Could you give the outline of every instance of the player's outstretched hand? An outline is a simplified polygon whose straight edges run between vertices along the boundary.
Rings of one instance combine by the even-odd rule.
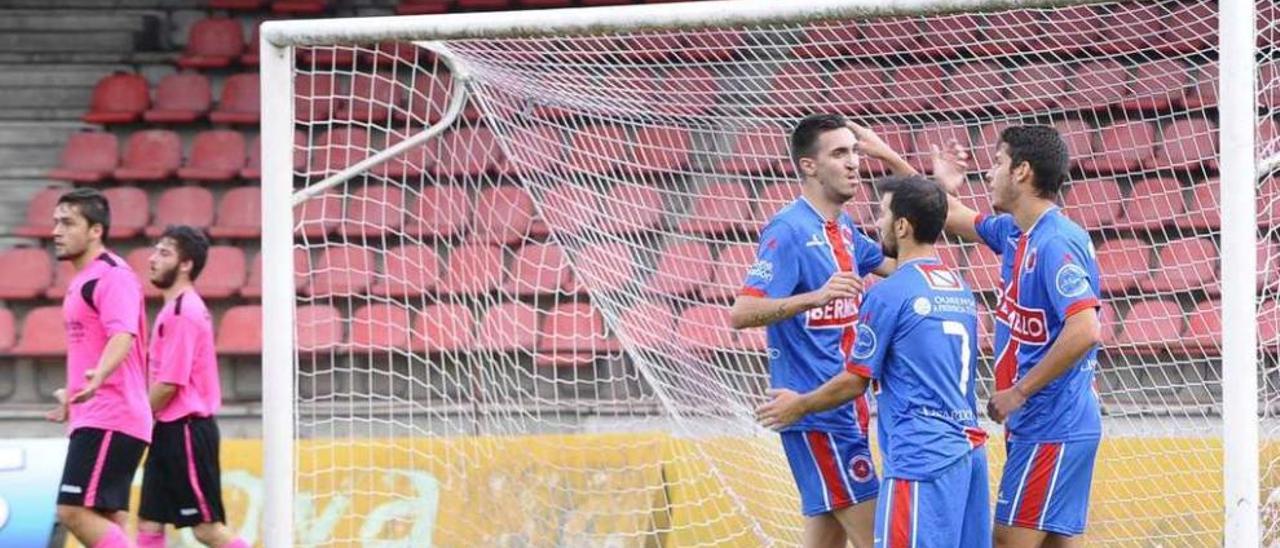
[[[952,194],[956,193],[965,180],[965,175],[969,168],[969,156],[967,151],[958,141],[951,139],[941,148],[936,145],[931,145],[933,176],[946,192]]]
[[[856,148],[859,153],[869,157],[882,160],[894,157],[897,153],[894,151],[871,129],[851,121],[848,121],[846,125],[855,135],[857,141]]]
[[[762,426],[775,430],[779,430],[799,420],[804,414],[800,404],[800,397],[796,392],[786,389],[768,389],[765,394],[772,397],[770,401],[758,407],[756,411],[757,419]]]
[[[997,423],[1003,423],[1008,417],[1025,403],[1026,399],[1022,392],[1015,387],[998,391],[990,397],[988,404],[988,413],[990,418]]]
[[[55,390],[53,395],[59,404],[53,409],[47,412],[45,416],[47,420],[54,422],[65,422],[68,417],[68,412],[66,390],[62,388]]]
[[[71,398],[71,403],[80,404],[90,399],[95,395],[96,391],[102,385],[102,380],[98,378],[96,369],[92,369],[85,372],[85,376],[87,381],[84,387]]]
[[[863,290],[863,280],[852,272],[838,271],[818,290],[816,306],[824,306],[834,300],[841,298],[850,298],[855,297]]]

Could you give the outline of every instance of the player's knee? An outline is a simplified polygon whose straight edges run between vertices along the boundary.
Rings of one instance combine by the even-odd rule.
[[[56,511],[56,515],[58,522],[69,528],[73,529],[79,527],[83,519],[86,509],[82,507],[67,505],[58,505]]]
[[[139,531],[149,533],[161,533],[164,529],[164,525],[161,523],[145,520],[139,520],[138,527]]]
[[[197,540],[201,543],[207,546],[218,546],[230,540],[227,536],[225,528],[221,523],[203,523],[193,527],[192,531]]]

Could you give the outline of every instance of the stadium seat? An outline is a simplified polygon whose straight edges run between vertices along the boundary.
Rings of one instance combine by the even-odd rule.
[[[1133,229],[1156,229],[1174,221],[1186,211],[1182,185],[1178,180],[1169,178],[1154,178],[1141,180],[1134,183],[1130,197],[1123,202],[1121,218],[1117,220],[1116,226]]]
[[[350,322],[350,346],[355,350],[387,351],[393,349],[409,349],[411,328],[414,312],[398,304],[382,303],[363,305],[355,311]]]
[[[848,52],[855,58],[869,56],[892,56],[899,59],[908,58],[913,52],[921,50],[919,42],[921,32],[920,17],[886,17],[862,21],[858,26],[859,39],[847,44]]]
[[[544,243],[526,243],[517,250],[511,270],[513,275],[504,284],[505,290],[521,296],[542,295],[556,295],[576,292],[573,275],[565,258],[563,248],[552,242]]]
[[[646,125],[636,130],[635,140],[631,148],[631,161],[625,165],[633,173],[678,172],[687,170],[689,165],[689,152],[691,148],[691,138],[688,129],[655,125]]]
[[[1127,85],[1128,94],[1122,103],[1122,107],[1129,110],[1157,110],[1164,111],[1174,107],[1180,107],[1191,83],[1187,68],[1182,62],[1172,59],[1162,59],[1143,63],[1138,66],[1135,76]]]
[[[516,186],[499,186],[485,189],[480,194],[476,209],[471,232],[474,240],[482,243],[513,244],[528,236],[533,223],[534,208],[532,199],[524,189]]]
[[[978,31],[983,38],[969,45],[969,49],[979,56],[1004,56],[1029,51],[1036,46],[1036,39],[1044,34],[1043,21],[1039,12],[1032,10],[1010,10],[986,14],[986,25]]]
[[[980,292],[992,292],[999,291],[1002,286],[1001,267],[1001,258],[984,245],[970,245],[967,254],[967,260],[968,268],[963,271],[964,276],[973,290]]]
[[[881,111],[889,113],[916,113],[940,109],[943,105],[943,96],[947,93],[943,85],[948,78],[943,69],[937,65],[906,65],[892,71],[891,80],[886,86],[886,99],[881,106]]]
[[[492,306],[485,313],[478,330],[480,348],[490,350],[501,351],[530,350],[536,348],[538,331],[538,310],[527,303],[519,302],[507,302]]]
[[[513,0],[455,0],[458,11],[476,11],[499,10],[508,8],[511,4]]]
[[[760,101],[756,104],[755,112],[767,117],[801,116],[808,113],[817,105],[827,104],[825,96],[830,86],[827,82],[825,73],[814,63],[793,62],[783,64],[769,80],[764,90],[752,90],[743,99],[748,102]]]
[[[660,252],[655,272],[647,285],[648,290],[656,293],[678,297],[696,294],[710,281],[714,265],[710,250],[705,243],[697,241],[675,241]]]
[[[1165,347],[1180,340],[1184,330],[1183,319],[1186,313],[1174,300],[1152,299],[1135,303],[1124,319],[1116,343],[1126,350],[1144,354],[1158,352]]]
[[[967,180],[956,190],[956,197],[964,204],[977,211],[991,211],[991,193],[987,182],[983,180]]]
[[[1068,91],[1068,84],[1071,72],[1060,63],[1029,62],[1020,65],[1014,69],[1010,78],[1006,101],[996,104],[1001,111],[1008,114],[1037,113],[1054,109],[1063,103]]]
[[[476,344],[476,318],[472,312],[465,304],[431,304],[413,314],[413,330],[409,347],[416,351],[424,351],[434,353],[445,352],[472,351]]]
[[[943,59],[955,58],[969,45],[979,41],[979,21],[977,16],[970,14],[959,13],[953,14],[937,15],[923,18],[923,27],[920,37],[920,55],[924,57]]]
[[[320,14],[327,10],[329,5],[329,0],[274,0],[271,6],[272,12],[280,14],[286,14],[313,15]]]
[[[1257,339],[1262,347],[1269,353],[1273,355],[1280,352],[1280,303],[1271,299],[1267,299],[1259,305]]]
[[[365,293],[373,281],[375,274],[375,260],[373,250],[367,247],[351,245],[334,245],[328,247],[324,247],[314,268],[314,274],[306,290],[307,294],[318,297],[359,295]]]
[[[1221,311],[1221,302],[1216,299],[1201,301],[1187,316],[1187,325],[1184,335],[1181,339],[1182,350],[1187,354],[1194,357],[1205,356],[1212,357],[1220,355],[1222,339]]]
[[[634,145],[634,141],[623,126],[608,124],[606,125],[588,125],[571,133],[568,160],[573,170],[590,174],[603,174],[610,173],[630,156],[629,152]]]
[[[1169,14],[1169,3],[1150,3],[1112,4],[1101,8],[1108,23],[1102,28],[1098,43],[1093,46],[1105,54],[1118,54],[1158,48],[1162,46],[1168,30]]]
[[[428,162],[434,174],[443,177],[455,177],[478,176],[497,171],[500,166],[504,165],[504,158],[491,130],[485,127],[462,127],[444,134],[440,138],[439,147],[428,148],[429,153]]]
[[[79,183],[97,183],[109,177],[119,164],[119,145],[115,134],[100,132],[79,132],[70,135],[60,155],[59,165],[48,173],[49,179],[68,181]]]
[[[1191,53],[1216,48],[1218,44],[1218,10],[1214,4],[1195,2],[1184,2],[1172,11],[1162,43],[1162,52],[1175,55]],[[1265,8],[1259,10],[1259,15],[1265,15]]]
[[[295,248],[293,253],[294,259],[294,275],[295,291],[306,295],[306,289],[309,283],[309,279],[313,270],[310,264],[310,255],[307,250],[300,248]],[[240,292],[241,296],[248,298],[257,298],[262,296],[262,275],[263,269],[262,256],[260,252],[255,257],[250,267],[248,277]]]
[[[196,289],[204,298],[217,299],[229,298],[236,295],[246,282],[247,272],[246,259],[243,250],[238,247],[223,245],[210,246],[205,269],[195,282]]]
[[[1220,185],[1217,177],[1194,183],[1192,193],[1185,215],[1177,217],[1177,226],[1194,230],[1202,230],[1217,229],[1221,224],[1221,212],[1219,202]],[[1265,215],[1265,211],[1259,211],[1260,218]]]
[[[190,186],[168,188],[157,201],[155,209],[156,213],[152,225],[146,229],[146,236],[155,238],[169,225],[181,224],[206,229],[212,225],[215,211],[213,194],[206,188]]]
[[[628,234],[656,229],[668,219],[665,210],[663,198],[657,189],[652,186],[623,182],[612,186],[602,200],[599,218],[599,229],[612,234]]]
[[[971,162],[974,169],[981,170],[988,170],[994,163],[995,157],[1001,132],[1011,124],[1005,122],[991,122],[980,127],[977,135],[977,139],[973,141],[971,151]]]
[[[227,67],[238,58],[244,48],[245,40],[239,19],[218,17],[202,19],[194,23],[190,29],[182,56],[176,62],[181,68],[208,69]]]
[[[1100,288],[1103,293],[1110,294],[1123,293],[1142,286],[1149,279],[1152,270],[1151,265],[1152,250],[1150,245],[1142,240],[1134,238],[1122,238],[1104,241],[1096,250],[1096,261],[1101,275]]]
[[[25,221],[23,225],[14,229],[14,235],[22,237],[51,238],[53,226],[52,217],[57,201],[63,193],[67,192],[68,188],[51,186],[37,192],[28,203],[25,216]]]
[[[499,171],[505,175],[533,175],[562,170],[564,166],[564,145],[560,127],[538,126],[532,128],[510,127],[508,131],[512,149],[519,151],[518,158],[507,158],[503,156]]]
[[[794,55],[801,58],[840,58],[850,56],[852,44],[862,39],[862,34],[856,21],[847,21],[834,20],[813,22],[806,25],[802,31],[799,44],[791,50]]]
[[[344,320],[336,308],[326,305],[299,305],[295,311],[295,345],[298,351],[305,353],[325,351],[343,345],[344,339]]]
[[[932,162],[931,147],[936,146],[940,149],[944,148],[949,141],[954,140],[968,151],[971,147],[968,128],[964,125],[947,122],[933,122],[920,127],[914,132],[912,148],[914,154],[907,159],[920,172],[932,172]]]
[[[400,0],[396,7],[396,13],[400,15],[414,15],[439,14],[448,12],[453,0]]]
[[[84,122],[94,124],[119,124],[137,121],[151,104],[147,80],[142,75],[133,73],[117,72],[100,79],[92,91],[89,110],[82,118]]]
[[[453,248],[447,258],[447,263],[444,268],[444,277],[438,291],[443,293],[459,295],[485,295],[497,289],[503,284],[504,263],[503,248],[485,243],[468,243]]]
[[[257,73],[243,73],[230,76],[224,81],[218,105],[209,115],[211,121],[215,123],[230,124],[258,124],[260,116],[260,81]]]
[[[244,137],[239,131],[220,129],[200,131],[194,138],[186,165],[178,170],[178,177],[185,180],[198,181],[228,181],[236,177],[244,167],[246,162],[246,146]]]
[[[376,237],[384,234],[397,232],[402,227],[405,212],[403,191],[399,187],[376,183],[359,188],[345,198],[346,206],[345,214],[341,229],[344,235],[351,238],[364,237]]]
[[[730,327],[729,308],[721,305],[695,305],[688,308],[681,313],[677,326],[676,339],[683,348],[700,353],[709,353],[730,348],[735,345],[736,332]]]
[[[872,185],[864,183],[855,185],[853,189],[853,197],[846,202],[844,209],[848,212],[856,226],[868,234],[874,234],[877,229],[876,224],[878,217],[879,203]]]
[[[311,147],[309,172],[314,175],[331,175],[363,160],[368,156],[371,150],[370,137],[365,129],[352,126],[337,126],[322,134]]]
[[[1060,104],[1064,107],[1073,110],[1092,111],[1104,109],[1119,102],[1128,95],[1129,69],[1118,61],[1111,59],[1101,59],[1081,63],[1071,81],[1072,91],[1064,96]]]
[[[140,281],[145,299],[156,299],[162,296],[162,291],[150,282],[150,257],[154,251],[150,246],[134,248],[124,255],[126,262]],[[65,287],[61,290],[65,293]]]
[[[402,86],[392,73],[378,72],[373,74],[365,73],[357,73],[352,76],[349,95],[341,101],[336,110],[335,118],[343,120],[358,121],[364,123],[373,123],[382,122],[388,119],[397,94],[397,88]]]
[[[247,149],[245,167],[239,172],[242,179],[259,179],[261,175],[261,145],[260,136],[255,136]],[[306,169],[308,156],[312,153],[306,143],[306,136],[300,131],[295,130],[294,135],[293,162],[292,169],[294,173],[303,173]]]
[[[1211,239],[1191,237],[1172,241],[1161,247],[1156,266],[1149,281],[1144,282],[1144,289],[1161,292],[1185,292],[1202,290],[1211,295],[1217,294],[1219,286],[1217,279],[1219,253],[1216,245]]]
[[[211,237],[216,238],[247,239],[255,239],[259,237],[261,232],[261,189],[257,187],[236,187],[225,192],[219,201],[214,222],[209,231]]]
[[[248,67],[256,67],[259,63],[260,32],[260,28],[262,21],[256,21],[251,24],[252,28],[249,40],[246,42],[245,47],[239,58],[240,63]]]
[[[209,0],[208,5],[210,9],[220,10],[253,11],[258,11],[265,4],[265,0]]]
[[[620,321],[620,334],[626,338],[629,348],[637,348],[647,350],[670,347],[673,336],[676,332],[676,316],[669,306],[663,303],[643,300],[634,304],[623,312]]]
[[[1163,129],[1163,138],[1160,143],[1158,151],[1155,156],[1147,161],[1148,167],[1166,169],[1194,169],[1202,166],[1209,169],[1216,169],[1217,130],[1214,124],[1207,119],[1198,117],[1186,119],[1179,119],[1165,125]]]
[[[914,137],[911,129],[907,124],[889,123],[872,124],[871,128],[890,148],[906,158],[914,158],[916,154],[914,147]],[[862,156],[860,163],[860,174],[877,176],[888,173],[888,169],[882,162]]]
[[[979,61],[966,63],[956,67],[948,78],[943,103],[947,109],[965,112],[981,112],[990,110],[1006,102],[1005,97],[1007,70],[997,63],[989,61]]]
[[[177,133],[167,130],[149,129],[138,131],[132,134],[127,142],[120,164],[113,172],[114,179],[126,181],[161,181],[174,176],[182,161],[182,143]]]
[[[224,355],[253,355],[260,354],[262,350],[262,308],[258,305],[242,305],[232,307],[222,314],[216,332],[216,338],[215,347],[218,353]]]
[[[700,288],[703,299],[710,301],[732,301],[735,296],[739,294],[748,270],[756,262],[757,250],[755,245],[744,243],[732,243],[721,249],[716,258],[709,283]]]
[[[67,347],[66,340],[66,330],[61,306],[45,306],[32,309],[25,315],[19,340],[12,353],[19,356],[36,357],[65,357]]]
[[[737,182],[722,182],[710,182],[695,193],[687,214],[679,222],[680,231],[691,234],[712,235],[754,229],[755,224],[752,218],[752,200],[746,187]]]
[[[642,85],[655,86],[661,99],[653,106],[657,111],[672,115],[695,115],[706,114],[715,108],[720,94],[720,81],[714,73],[702,66],[683,66],[669,70],[664,74],[665,78],[642,80]],[[723,44],[735,41],[741,43],[741,38],[732,38],[737,32],[716,31],[696,40],[696,45],[679,53],[695,61],[701,59],[710,60],[727,51],[729,55],[721,60],[731,58],[734,50],[726,49]]]
[[[541,365],[564,366],[572,366],[588,364],[599,354],[618,351],[618,342],[608,336],[600,313],[590,303],[565,303],[556,306],[542,318],[538,348],[537,362]]]
[[[0,252],[0,271],[5,272],[5,276],[0,277],[0,299],[32,299],[41,295],[51,284],[54,274],[54,265],[48,250],[41,248],[11,248]]]
[[[1204,63],[1195,68],[1196,75],[1191,86],[1187,91],[1183,99],[1184,106],[1189,109],[1209,108],[1217,106],[1218,71],[1218,65],[1214,63]]]
[[[1098,17],[1090,5],[1078,5],[1047,10],[1047,20],[1042,26],[1044,33],[1040,35],[1038,48],[1055,55],[1073,55],[1097,42],[1098,30]]]
[[[17,336],[15,319],[11,310],[4,308],[0,308],[0,355],[7,354],[15,345]]]
[[[295,231],[308,238],[318,238],[333,232],[341,223],[344,199],[335,192],[327,190],[324,194],[311,198],[294,208],[295,226],[299,227]]]
[[[1094,148],[1097,152],[1092,158],[1080,162],[1081,168],[1087,172],[1102,174],[1121,173],[1140,170],[1153,156],[1155,137],[1154,127],[1151,123],[1143,121],[1120,122],[1101,128],[1099,145]]]
[[[754,216],[758,228],[762,229],[782,208],[793,202],[800,196],[801,190],[800,185],[794,182],[780,182],[767,185],[761,191],[757,200],[757,210]]]
[[[472,199],[464,187],[448,185],[422,186],[421,193],[415,197],[411,195],[408,199],[407,213],[402,230],[405,235],[426,238],[451,238],[464,232],[472,220]]]
[[[427,142],[415,145],[384,162],[370,168],[372,173],[380,177],[403,180],[409,178],[421,177],[428,169],[431,158],[430,148],[436,146],[432,139]],[[386,135],[387,141],[385,147],[380,147],[385,150],[402,143],[406,138],[394,130]]]
[[[1099,312],[1099,319],[1101,334],[1101,346],[1105,349],[1113,349],[1118,337],[1118,326],[1120,323],[1119,316],[1111,302],[1104,299],[1101,304]]]
[[[77,274],[73,264],[68,261],[55,261],[54,266],[54,276],[52,282],[44,294],[47,299],[60,299],[64,296],[72,278]]]
[[[1069,184],[1064,189],[1063,209],[1068,216],[1087,230],[1094,230],[1111,227],[1122,214],[1123,199],[1120,187],[1112,179],[1090,179]]]
[[[357,63],[357,48],[349,45],[329,45],[327,46],[314,46],[297,49],[300,55],[299,66],[306,67],[313,70],[340,70],[346,72],[352,71]]]
[[[1083,120],[1064,120],[1052,123],[1054,128],[1058,130],[1062,138],[1066,142],[1070,159],[1070,165],[1074,168],[1083,162],[1090,161],[1098,155],[1095,146],[1096,131],[1090,124]]]
[[[431,246],[407,244],[394,247],[383,256],[384,267],[369,291],[372,295],[394,297],[417,297],[435,290],[442,276],[441,259]]]
[[[209,81],[205,76],[197,73],[178,73],[169,75],[160,81],[155,92],[155,100],[143,116],[144,121],[152,123],[191,123],[204,116],[210,109],[212,97]]]
[[[150,219],[150,209],[147,193],[136,187],[115,187],[106,189],[103,193],[111,208],[111,225],[109,235],[110,239],[121,238],[132,238],[142,233]]]
[[[733,174],[752,174],[764,172],[790,171],[785,166],[789,163],[788,156],[789,147],[787,137],[779,128],[772,126],[759,126],[751,128],[739,129],[737,135],[732,136],[733,143],[729,154],[721,157],[721,170]]]
[[[879,111],[879,106],[885,99],[885,70],[872,64],[854,63],[839,67],[831,75],[831,87],[827,101],[834,111],[849,114],[873,114]]]
[[[599,225],[597,218],[600,212],[600,208],[595,191],[571,182],[566,182],[551,187],[544,192],[540,201],[541,221],[549,228],[561,234],[575,235],[585,230],[594,228]]]
[[[1258,80],[1258,96],[1257,100],[1259,105],[1267,107],[1280,107],[1280,86],[1273,83],[1280,80],[1280,61],[1263,62],[1259,68]]]
[[[577,254],[577,259],[574,263],[577,268],[582,283],[596,289],[599,293],[609,293],[623,289],[640,275],[637,263],[629,248],[624,243],[616,242],[590,244]]]
[[[397,99],[397,104],[403,106],[392,111],[395,119],[401,121],[410,120],[416,123],[434,123],[443,118],[452,95],[452,75],[447,72],[424,72],[415,73],[411,89],[406,89],[402,86],[396,86],[396,92],[402,96]],[[473,101],[468,101],[461,116],[468,121],[473,121],[479,118],[479,113]]]
[[[294,87],[295,121],[300,122],[324,121],[330,120],[335,104],[335,98],[346,94],[339,87],[333,75],[325,73],[298,73],[295,77]]]

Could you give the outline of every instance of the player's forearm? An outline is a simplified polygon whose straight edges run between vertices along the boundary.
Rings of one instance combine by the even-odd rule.
[[[818,388],[801,396],[800,404],[805,414],[815,413],[832,409],[850,401],[860,396],[864,393],[868,383],[866,378],[846,372],[841,372]]]
[[[1100,332],[1096,312],[1088,310],[1069,317],[1062,332],[1041,361],[1016,383],[1015,388],[1028,398],[1071,369],[1089,350],[1100,343]]]
[[[177,389],[175,385],[161,382],[152,385],[149,391],[149,396],[150,406],[153,414],[157,413],[166,407],[176,393]]]
[[[107,379],[122,363],[132,348],[134,336],[128,333],[120,333],[111,337],[105,347],[95,372],[96,376],[101,380]]]
[[[742,295],[737,298],[730,312],[731,326],[736,329],[741,329],[765,326],[791,317],[815,307],[814,296],[811,292],[778,299]]]
[[[945,228],[948,233],[958,236],[970,241],[980,241],[975,225],[978,215],[976,211],[970,208],[954,196],[948,195],[948,211]]]
[[[899,176],[903,177],[908,176],[917,175],[919,172],[895,151],[889,151],[888,155],[880,159],[894,176]]]

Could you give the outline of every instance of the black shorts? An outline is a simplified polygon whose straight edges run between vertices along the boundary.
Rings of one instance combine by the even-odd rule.
[[[120,432],[89,427],[80,427],[71,433],[57,500],[58,505],[81,506],[103,511],[128,510],[132,480],[147,446],[146,442]]]
[[[221,494],[219,454],[220,435],[215,419],[207,417],[189,417],[171,422],[157,422],[154,427],[152,445],[145,464],[139,515],[142,519],[184,527],[207,523],[225,523],[225,514]]]

